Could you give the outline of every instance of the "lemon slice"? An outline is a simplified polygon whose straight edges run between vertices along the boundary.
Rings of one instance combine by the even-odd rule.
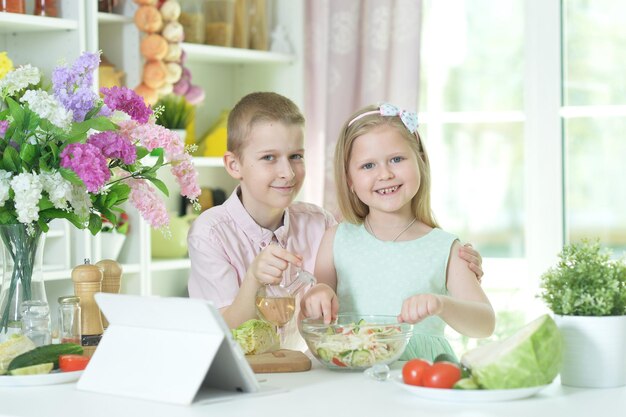
[[[39,364],[26,367],[18,368],[11,371],[10,370],[10,374],[15,376],[30,375],[47,374],[51,372],[54,366],[54,363],[42,363],[44,364]]]

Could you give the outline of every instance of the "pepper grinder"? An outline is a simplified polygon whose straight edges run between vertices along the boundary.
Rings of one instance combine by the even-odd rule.
[[[81,342],[85,355],[92,356],[102,336],[103,330],[100,308],[98,307],[94,298],[95,293],[102,291],[103,270],[98,266],[90,264],[89,259],[85,259],[85,264],[75,267],[72,271],[71,275],[74,286],[75,295],[80,296],[81,318],[81,325],[82,331]]]
[[[121,265],[114,260],[106,259],[98,262],[95,265],[101,268],[103,272],[102,292],[109,293],[118,294],[120,290],[121,276],[123,271]],[[109,324],[105,316],[101,314],[102,324],[105,330]]]

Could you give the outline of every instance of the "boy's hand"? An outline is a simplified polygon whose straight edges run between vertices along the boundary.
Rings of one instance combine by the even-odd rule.
[[[482,267],[482,258],[479,252],[474,249],[470,243],[467,243],[459,248],[459,257],[468,262],[468,267],[476,276],[477,281],[480,283],[484,274]]]
[[[250,266],[247,272],[259,282],[263,284],[270,284],[274,285],[278,284],[282,281],[284,272],[290,263],[302,268],[302,258],[275,244],[271,244],[261,252],[256,257]]]
[[[301,311],[304,317],[316,319],[322,317],[326,325],[336,318],[339,308],[337,296],[333,290],[327,284],[316,284],[306,292],[301,301]]]
[[[417,294],[406,299],[403,303],[400,315],[398,315],[398,321],[414,324],[419,322],[428,317],[440,314],[443,309],[443,301],[437,294]]]

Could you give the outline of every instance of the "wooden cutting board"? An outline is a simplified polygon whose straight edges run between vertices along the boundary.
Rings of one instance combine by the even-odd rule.
[[[303,352],[284,349],[257,355],[247,355],[246,358],[252,369],[256,373],[273,373],[296,372],[307,371],[311,369],[311,361]]]

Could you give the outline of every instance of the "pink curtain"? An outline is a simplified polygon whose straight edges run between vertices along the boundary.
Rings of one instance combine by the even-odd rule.
[[[306,194],[310,202],[322,205],[337,215],[332,163],[336,138],[342,125],[348,116],[361,107],[380,102],[390,102],[402,108],[416,109],[418,102],[421,8],[421,0],[305,0],[305,112],[307,119],[306,143],[307,151],[307,169]]]

